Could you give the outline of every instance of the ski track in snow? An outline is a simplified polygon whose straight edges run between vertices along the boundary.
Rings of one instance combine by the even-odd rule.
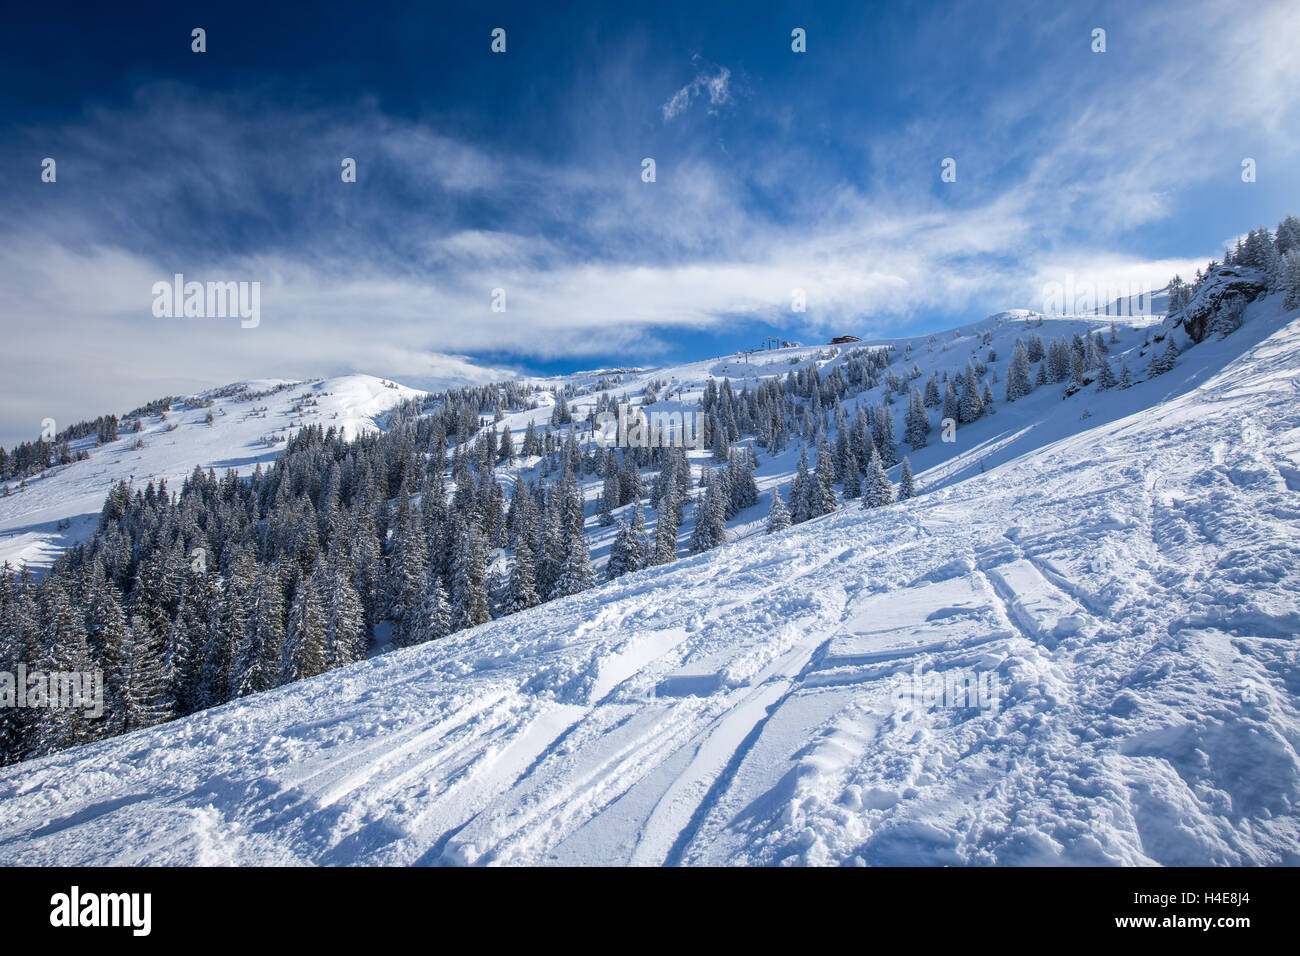
[[[646,571],[415,649],[403,650],[169,724],[0,770],[0,864],[886,864],[1299,864],[1300,610],[1300,321],[1265,313],[1228,340],[1187,353],[1191,390],[1128,416],[1104,421],[896,507],[866,512],[853,503],[828,517]],[[999,707],[902,709],[893,691],[918,668],[928,674],[996,673]]]

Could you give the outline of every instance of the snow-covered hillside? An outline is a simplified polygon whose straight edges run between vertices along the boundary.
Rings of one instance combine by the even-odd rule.
[[[0,499],[0,565],[45,567],[67,547],[86,538],[94,530],[107,493],[119,480],[142,486],[151,480],[165,479],[174,487],[197,466],[247,475],[260,463],[264,466],[281,452],[284,441],[306,423],[339,428],[349,435],[377,427],[388,408],[422,393],[373,376],[356,374],[306,383],[278,380],[249,381],[176,401],[164,419],[156,415],[143,416],[139,433],[123,428],[117,440],[98,447],[94,435],[70,443],[73,450],[89,450],[90,458],[52,469],[45,476],[29,478],[21,491],[17,480],[6,481],[12,493]]]
[[[794,864],[1300,863],[1300,723],[1295,642],[1300,623],[1300,321],[1274,298],[1251,305],[1241,330],[1186,351],[1173,371],[1125,390],[1062,396],[1048,386],[975,422],[913,454],[923,495],[893,507],[865,510],[852,501],[835,513],[766,537],[742,514],[731,544],[482,625],[159,726],[0,770],[0,863]],[[835,362],[804,350],[629,375],[619,389],[673,376],[692,389],[705,377],[785,372],[795,360]],[[947,677],[996,689],[996,707],[914,705],[900,691]],[[989,348],[969,327],[930,353],[921,339],[913,354],[924,374]],[[791,451],[761,461],[759,513],[792,469]],[[1025,322],[996,317],[987,326],[1002,369]],[[1142,330],[1121,328],[1121,342],[1136,373]]]

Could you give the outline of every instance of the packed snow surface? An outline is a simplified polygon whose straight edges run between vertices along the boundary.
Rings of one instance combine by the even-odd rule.
[[[172,723],[0,770],[0,862],[31,864],[1300,864],[1300,728],[1295,697],[1300,690],[1300,320],[1275,308],[1256,313],[1234,336],[1196,346],[1172,372],[1127,391],[1052,401],[1038,427],[1002,417],[986,427],[1011,435],[981,473],[947,449],[919,475],[923,495],[901,505],[865,511],[856,503],[772,537],[760,534],[418,647],[399,651]],[[948,678],[994,689],[996,706],[949,706],[898,692]]]

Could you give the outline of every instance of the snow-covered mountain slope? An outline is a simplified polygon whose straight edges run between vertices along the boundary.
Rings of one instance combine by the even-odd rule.
[[[369,375],[355,374],[305,383],[282,380],[248,381],[176,401],[164,419],[154,414],[142,417],[139,433],[122,427],[118,440],[98,447],[94,435],[70,443],[73,450],[89,450],[90,458],[53,469],[45,476],[31,477],[20,491],[18,480],[6,482],[12,493],[0,499],[0,563],[45,567],[67,547],[86,538],[95,528],[108,491],[122,479],[137,485],[164,478],[175,487],[198,466],[248,475],[259,462],[264,465],[280,453],[284,440],[306,423],[341,428],[350,436],[377,427],[385,411],[421,392]]]
[[[1113,324],[1116,340],[1108,346],[1116,370],[1124,362],[1140,380],[1149,360],[1148,337],[1160,331],[1161,316],[1044,315],[1020,308],[998,313],[978,322],[933,335],[874,340],[848,345],[815,345],[737,354],[669,367],[605,369],[526,381],[538,388],[538,408],[508,412],[494,428],[510,427],[516,441],[530,422],[541,428],[549,423],[556,390],[567,387],[576,393],[568,400],[575,421],[582,422],[604,392],[652,414],[698,411],[706,385],[727,380],[735,393],[815,366],[822,381],[847,367],[856,349],[892,348],[890,370],[901,377],[914,370],[920,374],[906,384],[920,388],[932,374],[960,378],[969,360],[987,364],[997,412],[963,425],[955,442],[942,441],[936,429],[923,449],[903,448],[917,474],[925,472],[925,485],[931,489],[972,476],[1105,419],[1127,414],[1150,392],[1098,393],[1094,386],[1066,404],[1061,402],[1064,384],[1037,389],[1010,405],[1004,399],[1005,380],[1016,340],[1036,335],[1046,341],[1099,332],[1107,341]],[[728,523],[729,541],[764,533],[772,492],[779,489],[787,502],[802,447],[809,440],[794,436],[782,452],[761,451],[755,477],[762,495],[759,502]],[[603,485],[598,475],[586,477],[587,535],[597,567],[607,556],[618,527],[596,522],[596,499]],[[846,397],[843,407],[849,416],[883,402],[891,403],[897,439],[903,441],[906,396],[890,396],[887,382]],[[499,479],[508,490],[516,482],[540,477],[537,458],[497,469]],[[708,448],[688,454],[696,468],[715,464]],[[631,505],[613,510],[614,518],[625,517]],[[658,398],[647,404],[646,389],[652,389]],[[889,475],[897,482],[901,467],[893,466]],[[832,425],[827,433],[833,443],[837,434]],[[583,441],[588,440],[585,426],[578,426]],[[647,513],[647,524],[653,529],[654,518]]]
[[[1240,331],[1187,352],[1174,371],[1130,389],[1062,401],[1057,387],[966,427],[956,449],[935,445],[919,498],[885,509],[845,508],[772,537],[757,535],[478,627],[160,726],[0,770],[0,863],[554,863],[1181,864],[1300,863],[1300,660],[1300,317],[1282,314],[1275,298],[1252,306]],[[935,675],[991,689],[997,707],[912,705],[899,690],[934,686]]]
[[[117,441],[97,447],[94,435],[71,443],[72,450],[88,450],[91,457],[29,479],[21,491],[17,480],[6,482],[12,493],[0,499],[0,563],[46,568],[66,547],[86,539],[96,526],[107,493],[121,479],[138,486],[163,477],[174,487],[196,467],[247,474],[281,454],[284,440],[303,424],[343,427],[349,434],[381,424],[384,411],[422,393],[392,381],[363,374],[307,383],[278,380],[244,382],[178,401],[166,418],[143,416],[139,433],[123,428]],[[529,423],[548,425],[557,389],[568,387],[577,393],[571,400],[574,419],[581,422],[603,391],[641,405],[647,385],[658,384],[659,401],[643,407],[649,412],[696,411],[708,380],[730,380],[736,392],[814,365],[824,379],[848,361],[853,347],[820,345],[734,355],[664,368],[605,369],[525,381],[537,387],[537,408],[509,411],[495,428],[510,427],[518,440]],[[952,481],[987,468],[1081,426],[1072,404],[1068,421],[1058,414],[1061,387],[1035,392],[1010,407],[1001,402],[1001,385],[994,383],[1001,414],[963,426],[960,442],[948,444],[932,439],[928,447],[909,453],[915,471],[930,470],[930,484]],[[925,377],[935,372],[960,375],[968,359],[984,359],[993,348],[999,357],[987,363],[991,371],[1005,377],[1014,341],[1032,332],[1046,339],[1108,329],[1110,317],[1082,316],[1055,317],[1014,309],[939,335],[862,342],[861,347],[893,346],[898,373],[915,365]],[[756,479],[763,492],[790,485],[801,445],[794,440],[781,455],[762,455]],[[1138,355],[1152,317],[1117,317],[1119,342],[1112,355],[1125,354],[1136,372],[1147,361]],[[600,478],[590,478],[585,486],[590,520],[587,529],[595,560],[604,560],[616,529],[595,523],[595,504]],[[763,503],[739,516],[728,528],[733,540],[762,531],[770,498],[765,493]],[[498,478],[508,490],[516,480],[536,480],[538,459],[498,468]],[[848,411],[886,399],[885,384],[855,395],[846,405]],[[690,454],[697,464],[710,462],[708,449]],[[902,434],[902,407],[895,407],[896,430]],[[1129,406],[1113,402],[1102,403],[1119,411]]]

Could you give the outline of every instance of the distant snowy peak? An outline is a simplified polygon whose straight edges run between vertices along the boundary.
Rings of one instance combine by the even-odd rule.
[[[361,373],[355,373],[332,378],[300,380],[284,379],[261,379],[241,381],[203,392],[183,400],[187,404],[197,405],[225,398],[258,402],[274,396],[296,397],[295,407],[317,410],[307,416],[322,419],[316,423],[341,429],[349,437],[381,427],[383,416],[397,404],[423,396],[426,392],[387,379]]]
[[[380,426],[382,416],[396,405],[419,397],[426,393],[390,380],[362,374],[354,374],[321,381],[313,388],[333,400],[328,403],[340,416],[335,422],[349,437]]]
[[[1010,321],[1018,321],[1033,320],[1041,317],[1042,313],[1028,309],[1009,309],[992,314],[984,321],[988,323],[999,324]]]
[[[422,396],[422,391],[368,374],[351,374],[327,379],[299,382],[288,379],[263,379],[238,382],[164,403],[152,403],[122,417],[116,439],[99,445],[94,434],[72,441],[72,450],[89,453],[87,457],[28,478],[25,483],[13,480],[4,483],[11,493],[0,497],[0,563],[47,567],[63,549],[84,540],[93,531],[107,491],[122,480],[135,487],[160,479],[176,486],[197,467],[248,475],[259,465],[268,468],[284,447],[284,443],[306,424],[339,429],[349,438],[386,426],[386,414],[400,403]]]

